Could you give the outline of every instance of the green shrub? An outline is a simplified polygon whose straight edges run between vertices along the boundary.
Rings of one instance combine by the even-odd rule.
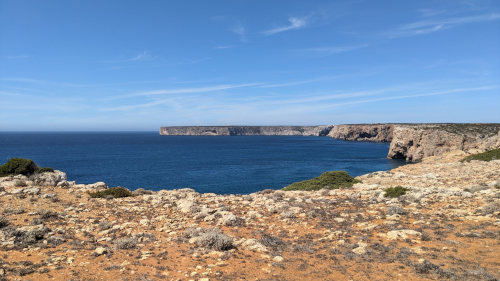
[[[311,179],[294,183],[282,189],[287,191],[292,190],[309,190],[332,189],[337,189],[343,187],[350,187],[356,183],[359,183],[360,181],[353,178],[347,172],[343,171],[332,171],[323,173],[321,176]]]
[[[0,176],[15,175],[20,174],[28,176],[34,173],[38,168],[38,167],[33,161],[29,159],[19,158],[11,158],[5,164],[0,166]]]
[[[384,197],[396,198],[402,196],[400,195],[404,195],[409,189],[405,188],[401,186],[396,186],[398,187],[391,187],[384,190],[385,192]]]
[[[41,167],[43,168],[39,168],[36,172],[37,173],[52,172],[54,172],[54,169],[49,167]]]
[[[500,148],[498,149],[490,150],[482,153],[474,154],[466,157],[461,161],[464,162],[469,162],[472,160],[488,161],[500,159]]]
[[[128,189],[121,187],[113,187],[115,188],[111,188],[100,191],[94,192],[89,192],[90,197],[95,198],[106,198],[107,196],[111,196],[114,198],[129,197],[134,196]]]

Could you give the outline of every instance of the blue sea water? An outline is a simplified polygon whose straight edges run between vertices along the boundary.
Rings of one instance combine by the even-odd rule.
[[[87,184],[103,180],[110,186],[122,186],[130,189],[143,188],[157,190],[190,187],[200,192],[247,194],[268,188],[278,189],[294,182],[318,176],[325,171],[344,170],[355,176],[375,171],[388,170],[403,164],[399,161],[386,159],[389,145],[385,143],[353,142],[337,140],[327,137],[278,136],[160,136],[157,132],[89,133],[40,133],[0,133],[0,162],[5,163],[10,157],[20,157],[33,159],[39,166],[50,167],[66,172],[69,180]]]

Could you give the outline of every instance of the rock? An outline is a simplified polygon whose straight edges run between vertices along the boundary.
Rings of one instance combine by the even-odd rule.
[[[393,128],[393,138],[389,149],[388,158],[399,159],[405,159],[411,162],[416,162],[420,161],[425,157],[440,155],[453,150],[461,150],[466,152],[472,150],[486,150],[500,147],[500,135],[499,126],[479,124],[427,124],[423,125],[398,125]]]
[[[362,255],[366,253],[366,250],[367,244],[363,242],[358,242],[357,245],[359,246],[351,251],[355,253],[355,254]]]
[[[40,194],[40,188],[32,187],[34,188],[28,188],[23,190],[23,193],[31,195],[36,195]]]
[[[260,252],[267,252],[268,250],[266,247],[255,239],[247,239],[249,240],[245,240],[241,245],[243,249],[246,249],[251,251]]]
[[[387,232],[387,234],[386,235],[389,240],[403,240],[407,239],[409,235],[412,236],[422,236],[422,233],[418,232],[414,230],[406,229],[402,229],[404,230],[395,230]]]
[[[196,212],[200,209],[195,205],[194,199],[182,199],[177,202],[177,207],[181,212],[186,213],[191,213]]]
[[[108,249],[104,247],[97,247],[94,252],[96,256],[100,256],[104,254],[107,254],[108,253]]]
[[[284,261],[284,258],[280,256],[275,256],[274,258],[273,256],[273,261],[276,262],[280,263]]]
[[[153,192],[154,191],[143,189],[145,188],[139,188],[131,192],[133,193],[133,194],[137,196],[138,195],[152,194]]]
[[[24,188],[18,188],[13,190],[9,193],[14,194],[20,194],[24,192]]]
[[[368,125],[335,125],[328,135],[333,138],[338,139],[353,141],[367,141],[384,142],[388,142],[392,140],[393,133],[393,129],[394,125],[390,124],[372,124]]]
[[[232,213],[228,212],[221,212],[221,217],[218,222],[218,225],[231,226],[238,226],[240,225],[245,221]]]
[[[64,180],[66,181],[62,181],[58,183],[57,182],[57,187],[62,188],[68,188],[76,184],[74,183],[76,182],[72,181],[71,182]]]
[[[86,185],[85,189],[87,190],[94,191],[99,191],[103,190],[108,189],[108,187],[106,183],[102,182],[97,182],[92,184]]]
[[[44,186],[52,186],[54,187],[58,185],[58,183],[66,181],[66,175],[65,173],[61,171],[56,170],[53,172],[46,172],[38,174],[33,175],[33,180],[35,185]]]

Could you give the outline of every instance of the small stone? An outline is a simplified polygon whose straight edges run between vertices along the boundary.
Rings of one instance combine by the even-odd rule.
[[[94,252],[97,256],[99,256],[107,253],[108,252],[106,248],[102,247],[97,247]]]
[[[283,262],[284,258],[280,256],[275,256],[273,259],[274,262],[279,262],[277,263]]]

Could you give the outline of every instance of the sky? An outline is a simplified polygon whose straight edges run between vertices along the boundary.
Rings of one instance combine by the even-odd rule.
[[[180,125],[309,125],[402,122],[500,122],[500,1],[493,0],[351,1],[205,1],[106,1],[0,0],[0,131],[155,131],[161,126]]]

